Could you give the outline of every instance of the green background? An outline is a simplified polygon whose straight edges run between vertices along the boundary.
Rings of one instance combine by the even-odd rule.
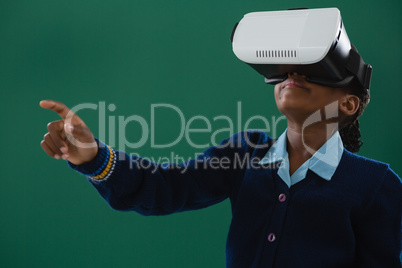
[[[279,116],[273,98],[273,87],[265,84],[262,77],[234,56],[229,39],[234,23],[251,11],[279,10],[294,7],[339,7],[349,36],[365,60],[373,66],[372,100],[361,120],[361,127],[365,144],[359,154],[386,162],[398,173],[402,173],[400,162],[401,100],[400,66],[402,41],[401,16],[402,1],[325,1],[268,1],[252,0],[196,1],[170,0],[132,1],[124,0],[102,1],[78,0],[62,1],[58,0],[12,1],[0,0],[0,87],[2,95],[1,113],[0,232],[0,267],[224,267],[225,242],[231,215],[229,201],[206,209],[160,217],[144,217],[135,213],[119,212],[110,209],[83,176],[69,169],[65,162],[53,160],[42,151],[40,144],[48,122],[59,119],[57,115],[38,107],[40,99],[53,99],[61,101],[72,107],[81,103],[97,103],[115,104],[117,109],[106,114],[111,117],[138,115],[149,121],[151,104],[168,103],[176,106],[189,118],[195,115],[202,115],[210,119],[218,115],[227,115],[235,120],[237,102],[242,101],[242,118],[248,118],[254,115]],[[160,142],[171,141],[176,137],[180,126],[177,116],[172,110],[156,114],[156,140]],[[135,150],[128,151],[151,157],[168,156],[171,152],[188,158],[201,150],[192,148],[184,141],[171,148],[161,149],[151,148],[150,143]],[[96,111],[87,110],[79,113],[94,132],[98,133],[98,116]],[[138,124],[127,125],[127,135],[130,141],[138,140]],[[210,143],[209,133],[194,135],[194,142]],[[227,125],[217,123],[212,125],[214,131]],[[258,121],[251,128],[263,127]],[[286,128],[283,122],[278,128]]]

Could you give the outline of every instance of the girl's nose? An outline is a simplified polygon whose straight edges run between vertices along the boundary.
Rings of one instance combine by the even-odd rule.
[[[306,78],[306,76],[304,75],[299,74],[296,72],[289,72],[288,74],[288,78],[292,77],[293,76],[300,76],[304,78]]]
[[[296,72],[289,72],[288,75],[288,77],[293,76],[300,75]]]

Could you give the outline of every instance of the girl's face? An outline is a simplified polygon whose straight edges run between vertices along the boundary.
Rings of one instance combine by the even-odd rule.
[[[299,120],[302,122],[309,116],[318,110],[325,108],[327,113],[329,112],[333,114],[337,113],[338,105],[330,105],[348,95],[346,91],[338,88],[329,87],[307,82],[305,76],[296,74],[289,74],[288,79],[281,83],[275,84],[275,101],[280,112],[285,115],[288,119]],[[337,109],[331,112],[327,109]]]

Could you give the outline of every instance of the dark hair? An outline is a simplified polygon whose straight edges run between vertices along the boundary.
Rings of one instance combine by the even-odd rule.
[[[364,110],[369,102],[370,96],[367,91],[363,90],[357,83],[356,81],[353,81],[347,88],[350,93],[357,96],[359,99],[359,105],[358,109],[355,114],[346,118],[340,125],[340,130],[339,130],[341,138],[344,144],[345,149],[353,153],[358,152],[363,143],[360,139],[361,135],[359,122],[358,118],[362,115]]]

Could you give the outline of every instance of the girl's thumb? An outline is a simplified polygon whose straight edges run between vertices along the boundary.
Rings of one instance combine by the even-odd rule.
[[[72,133],[74,129],[73,125],[72,125],[68,123],[66,123],[65,125],[64,123],[64,128],[65,132],[72,135]]]

